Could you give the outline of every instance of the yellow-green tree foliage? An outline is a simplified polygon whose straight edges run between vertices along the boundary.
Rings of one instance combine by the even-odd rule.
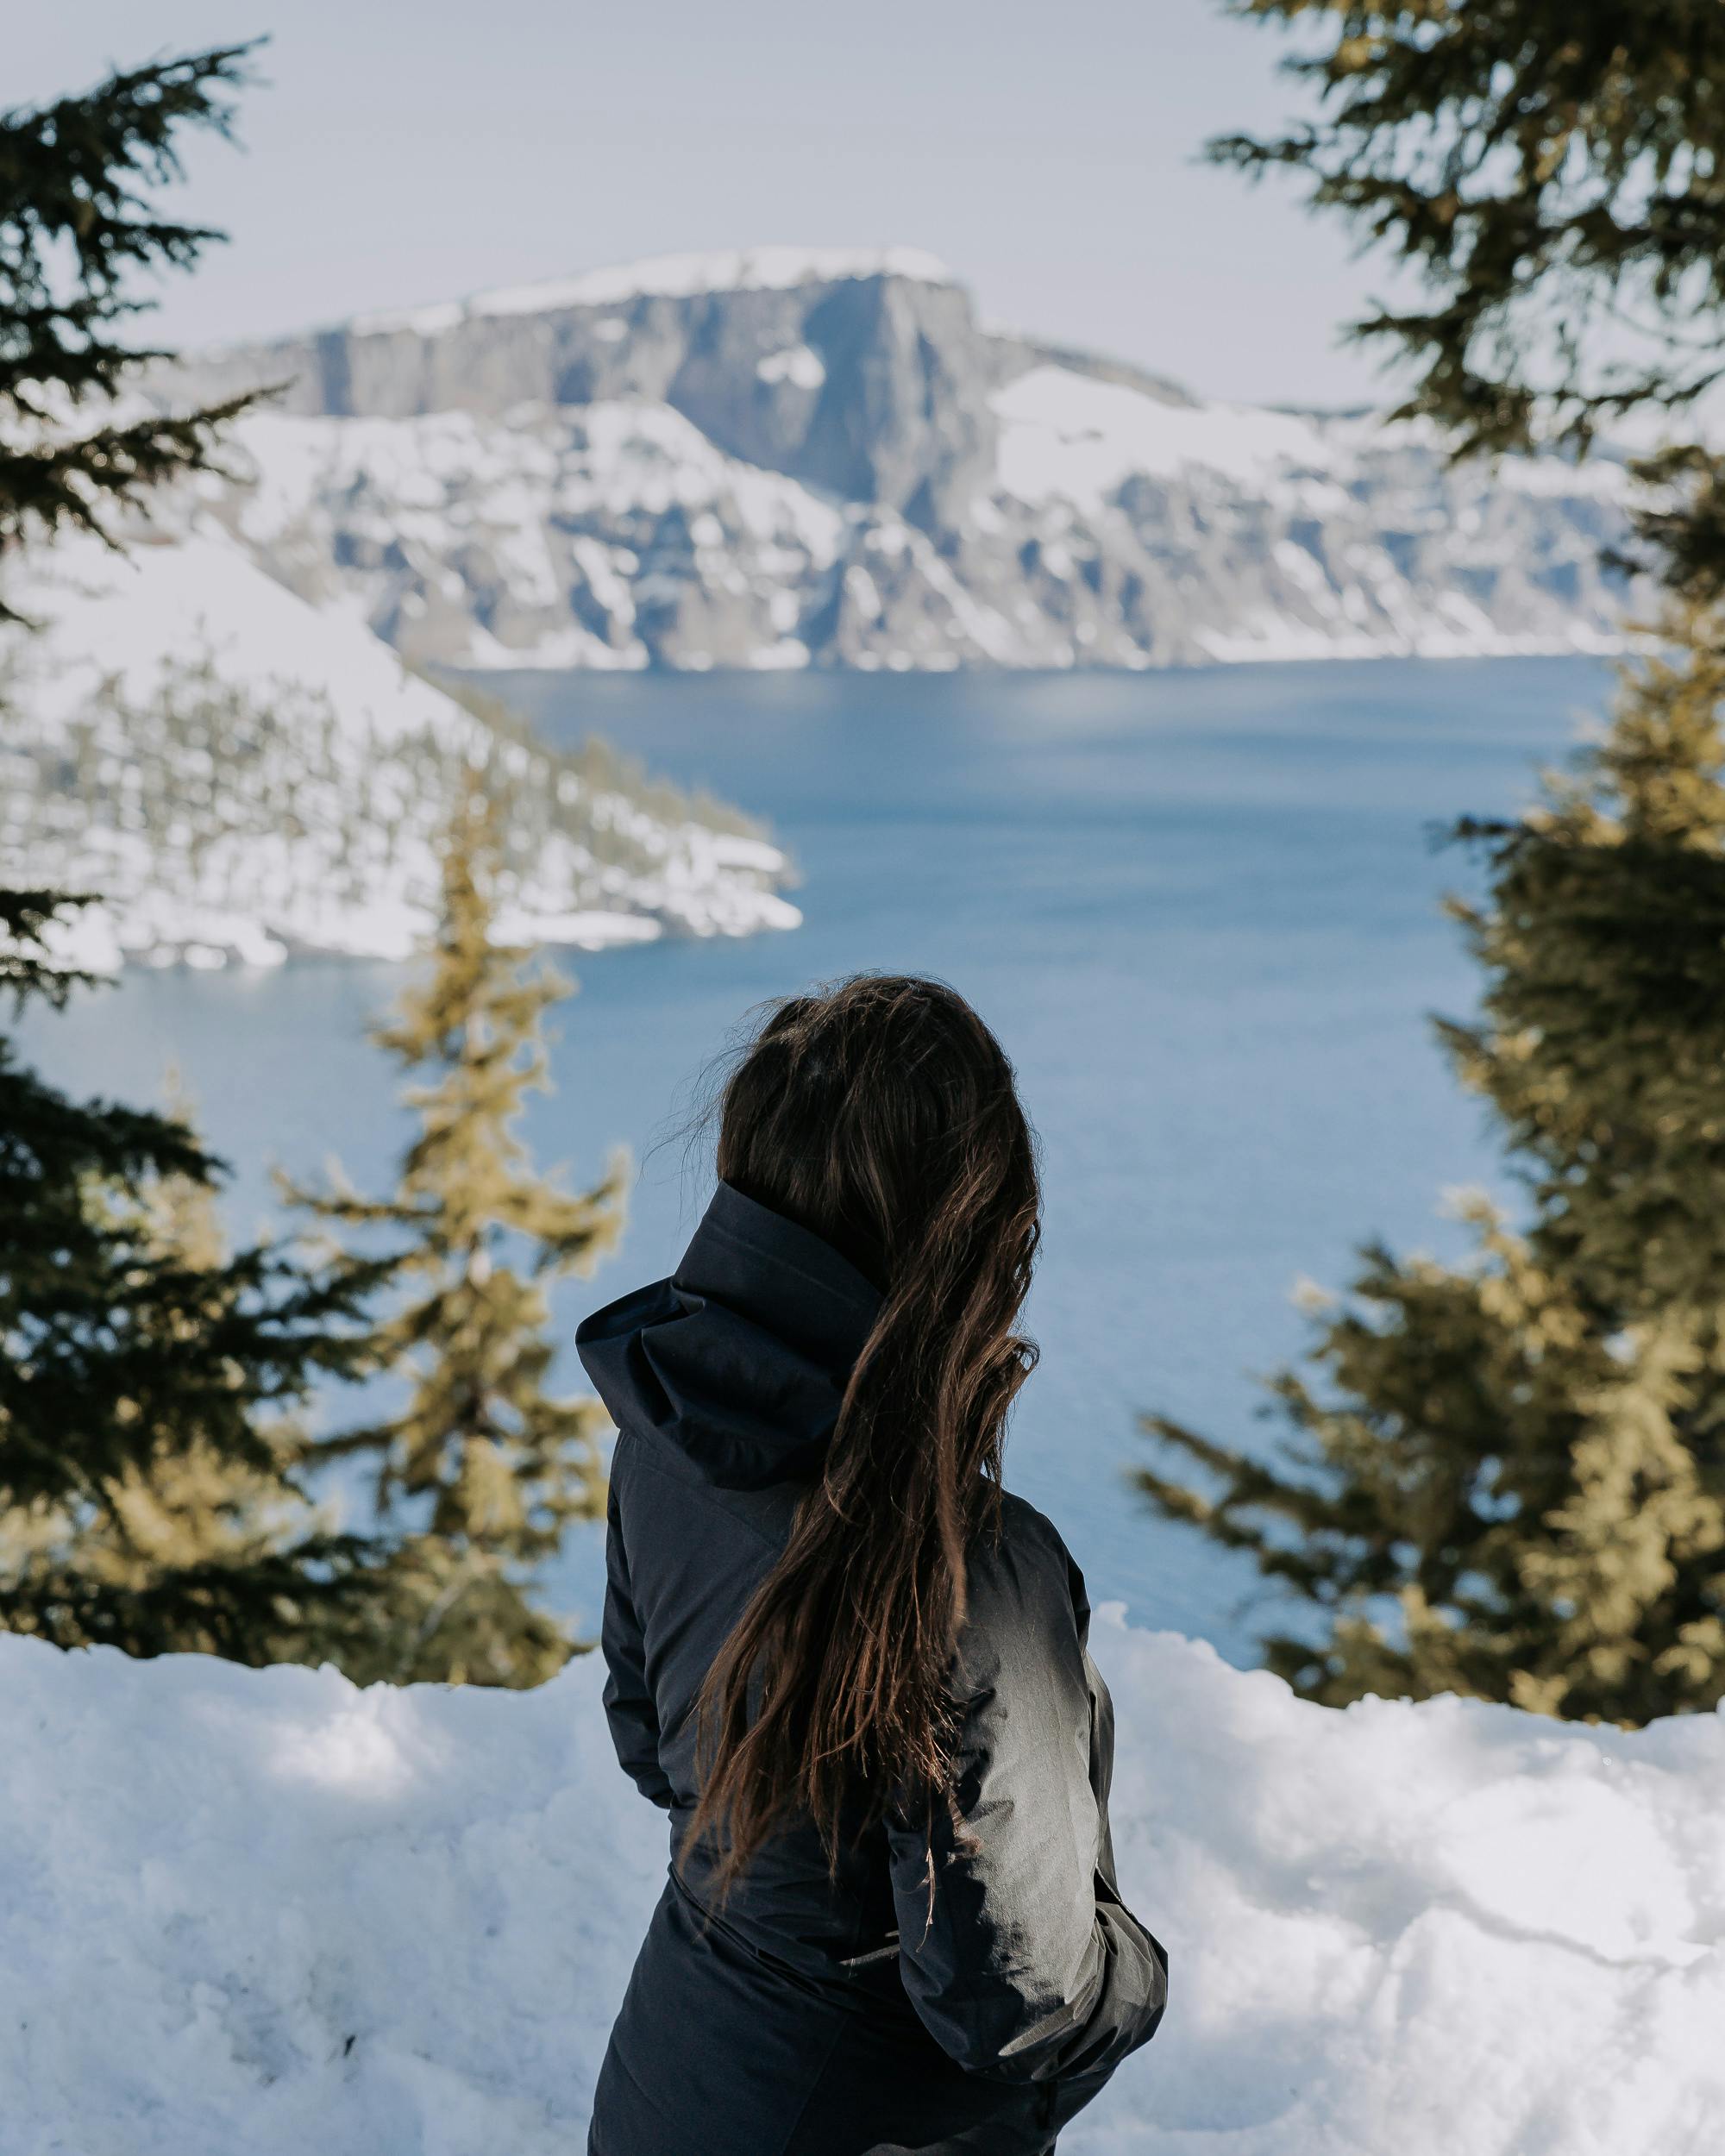
[[[1319,1320],[1316,1382],[1289,1371],[1273,1382],[1292,1428],[1277,1456],[1252,1458],[1157,1416],[1148,1426],[1215,1478],[1203,1492],[1151,1469],[1137,1479],[1164,1512],[1207,1528],[1324,1613],[1314,1628],[1268,1642],[1270,1664],[1309,1695],[1337,1704],[1368,1693],[1460,1691],[1560,1714],[1640,1722],[1663,1713],[1712,1708],[1725,1693],[1725,671],[1711,624],[1672,624],[1678,648],[1626,673],[1613,729],[1518,823],[1467,827],[1493,857],[1489,899],[1451,905],[1488,977],[1479,1021],[1440,1028],[1463,1081],[1484,1096],[1524,1167],[1533,1218],[1521,1232],[1475,1199],[1476,1261],[1457,1269],[1370,1247],[1350,1302]]]
[[[367,1463],[380,1517],[403,1528],[386,1620],[349,1672],[367,1678],[533,1685],[560,1668],[574,1646],[566,1629],[536,1601],[533,1574],[560,1550],[570,1523],[602,1515],[605,1494],[598,1440],[606,1424],[598,1401],[547,1389],[554,1357],[545,1290],[558,1277],[589,1271],[621,1232],[627,1162],[618,1153],[596,1186],[575,1194],[535,1170],[518,1129],[525,1095],[548,1086],[542,1017],[570,987],[554,968],[496,939],[498,835],[485,800],[471,791],[457,812],[445,851],[442,912],[427,976],[373,1037],[416,1081],[405,1094],[420,1124],[389,1198],[372,1200],[344,1188],[292,1194],[329,1228],[367,1250],[387,1246],[397,1300],[368,1342],[373,1364],[405,1388],[399,1412],[323,1442],[318,1457]]]

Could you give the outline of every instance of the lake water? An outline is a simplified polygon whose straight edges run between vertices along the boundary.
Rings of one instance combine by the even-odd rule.
[[[1135,1620],[1204,1635],[1241,1661],[1271,1610],[1248,1568],[1150,1516],[1124,1480],[1143,1448],[1134,1416],[1155,1406],[1225,1439],[1269,1443],[1253,1376],[1299,1353],[1305,1331],[1289,1294],[1301,1275],[1337,1286],[1368,1235],[1451,1253],[1458,1237],[1438,1209],[1446,1186],[1502,1179],[1478,1103],[1458,1093],[1428,1036],[1427,1014],[1465,1012],[1477,987],[1438,896],[1475,881],[1465,856],[1432,849],[1432,829],[1457,813],[1510,812],[1603,699],[1609,676],[1596,661],[1526,660],[1239,667],[1133,676],[511,676],[495,683],[550,736],[602,731],[674,780],[706,786],[768,818],[800,862],[802,930],[740,942],[669,943],[581,958],[581,994],[559,1013],[555,1096],[536,1106],[529,1131],[541,1159],[591,1173],[612,1142],[627,1142],[642,1168],[624,1252],[558,1305],[560,1324],[674,1264],[706,1193],[671,1131],[704,1065],[758,1000],[857,967],[938,973],[974,1000],[1007,1045],[1044,1148],[1047,1238],[1029,1317],[1044,1358],[1015,1414],[1007,1478],[1062,1526],[1098,1600],[1125,1599]],[[229,1213],[242,1230],[267,1215],[271,1161],[305,1175],[333,1152],[362,1185],[383,1185],[406,1126],[362,1026],[397,985],[390,968],[324,961],[260,975],[141,974],[28,1027],[31,1052],[60,1081],[135,1099],[155,1096],[170,1062],[184,1073],[211,1141],[236,1164]],[[601,1576],[597,1532],[584,1531],[555,1583],[559,1600],[592,1626]]]

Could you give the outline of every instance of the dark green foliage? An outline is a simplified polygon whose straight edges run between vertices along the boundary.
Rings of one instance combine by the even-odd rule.
[[[158,1115],[102,1102],[76,1104],[16,1063],[9,1043],[0,1035],[0,1215],[17,1231],[38,1205],[55,1225],[54,1234],[43,1238],[44,1264],[50,1269],[60,1255],[55,1236],[72,1233],[73,1224],[59,1218],[63,1194],[87,1175],[127,1185],[155,1174],[212,1179],[216,1168],[181,1125]],[[32,995],[59,1007],[88,975],[55,962],[47,938],[87,900],[41,892],[0,892],[0,992],[9,992],[15,1017]],[[73,1240],[100,1241],[104,1230],[94,1221],[78,1229]],[[28,1231],[19,1235],[19,1248],[28,1248]]]
[[[1630,472],[1643,491],[1630,509],[1631,525],[1639,544],[1608,551],[1607,562],[1628,573],[1654,573],[1684,604],[1702,609],[1714,604],[1725,587],[1725,462],[1698,445],[1678,443],[1631,462]]]
[[[1491,860],[1490,906],[1451,906],[1489,980],[1480,1023],[1440,1029],[1465,1082],[1489,1099],[1527,1169],[1541,1223],[1535,1244],[1542,1258],[1631,1319],[1678,1307],[1705,1307],[1725,1290],[1725,805],[1720,724],[1725,674],[1713,625],[1672,624],[1686,642],[1646,662],[1625,686],[1611,733],[1578,758],[1575,777],[1550,782],[1545,812],[1515,825],[1463,825]]]
[[[295,1479],[298,1441],[286,1417],[319,1376],[350,1370],[361,1351],[358,1313],[368,1282],[356,1271],[317,1275],[266,1244],[229,1256],[183,1223],[187,1205],[204,1204],[223,1170],[181,1119],[97,1102],[76,1103],[18,1065],[0,1040],[0,1628],[35,1633],[65,1646],[104,1640],[141,1654],[193,1647],[256,1662],[277,1658],[313,1640],[324,1651],[365,1603],[376,1551],[326,1530]],[[4,912],[16,942],[6,966],[17,997],[65,992],[38,937],[56,908],[16,895]]]
[[[1426,306],[1373,310],[1353,333],[1414,365],[1418,381],[1404,408],[1456,430],[1458,449],[1520,450],[1553,436],[1584,446],[1602,425],[1640,405],[1686,406],[1725,373],[1725,351],[1695,326],[1725,304],[1725,10],[1710,0],[1232,0],[1231,12],[1293,28],[1299,48],[1284,65],[1319,97],[1320,116],[1270,140],[1230,136],[1211,144],[1211,155],[1253,172],[1287,166],[1309,179],[1312,204],[1343,214],[1357,235],[1415,270],[1432,294]]]
[[[105,511],[140,503],[152,487],[179,473],[208,467],[221,425],[252,400],[243,398],[185,413],[112,417],[112,401],[141,364],[172,355],[121,341],[121,325],[150,304],[127,288],[136,272],[190,268],[219,233],[155,215],[148,192],[178,176],[177,140],[188,126],[230,132],[230,92],[245,80],[249,47],[237,45],[114,73],[87,93],[0,115],[0,551],[32,533],[50,533],[69,524],[110,536]],[[109,415],[80,429],[72,416],[91,404]]]
[[[362,1353],[363,1269],[317,1274],[268,1244],[227,1254],[215,1230],[212,1194],[222,1170],[182,1118],[70,1098],[23,1068],[0,1037],[0,1626],[70,1645],[106,1642],[140,1654],[191,1648],[253,1662],[335,1654],[367,1614],[386,1545],[333,1532],[298,1482],[304,1440],[291,1415],[319,1377],[350,1371]],[[0,548],[70,523],[112,538],[104,511],[136,504],[159,480],[205,465],[216,430],[236,404],[175,417],[112,417],[110,401],[147,353],[118,342],[118,325],[141,305],[123,289],[131,271],[190,266],[213,234],[154,216],[146,194],[177,172],[173,141],[183,126],[229,127],[224,93],[242,78],[244,48],[230,48],[114,75],[86,96],[0,117]],[[88,896],[0,889],[0,996],[59,1007],[87,976],[62,960],[63,936]],[[92,403],[109,414],[80,430],[76,417]]]
[[[91,895],[58,893],[41,889],[0,889],[0,992],[11,990],[16,1009],[27,993],[39,993],[55,1008],[62,1008],[74,987],[88,983],[91,976],[82,970],[53,962],[47,942],[80,908],[94,901]]]
[[[596,1400],[553,1396],[545,1388],[555,1351],[547,1331],[546,1282],[592,1267],[620,1232],[626,1162],[618,1156],[593,1189],[572,1195],[535,1171],[516,1131],[525,1095],[548,1084],[539,1026],[544,1009],[570,991],[549,966],[527,970],[528,951],[496,942],[493,889],[502,843],[492,807],[471,787],[448,836],[442,914],[429,975],[373,1037],[407,1072],[428,1075],[405,1095],[421,1119],[392,1197],[373,1200],[347,1189],[292,1194],[324,1222],[372,1243],[388,1242],[398,1303],[369,1338],[370,1361],[406,1383],[400,1413],[324,1443],[320,1457],[369,1462],[380,1518],[410,1527],[392,1570],[393,1604],[352,1673],[397,1682],[436,1680],[530,1686],[561,1667],[574,1643],[533,1601],[532,1571],[558,1552],[570,1522],[599,1516],[605,1493],[597,1441],[605,1420]]]

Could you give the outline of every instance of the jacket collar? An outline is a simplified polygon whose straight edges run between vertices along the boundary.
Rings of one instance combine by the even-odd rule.
[[[575,1338],[583,1363],[618,1428],[652,1434],[682,1453],[705,1477],[724,1488],[755,1488],[815,1471],[837,1419],[846,1385],[884,1300],[877,1288],[826,1241],[721,1181],[674,1273],[610,1304],[582,1322]]]
[[[713,1294],[738,1313],[762,1324],[819,1358],[847,1378],[873,1327],[883,1298],[875,1285],[825,1240],[721,1180],[671,1280],[674,1287],[698,1294]]]

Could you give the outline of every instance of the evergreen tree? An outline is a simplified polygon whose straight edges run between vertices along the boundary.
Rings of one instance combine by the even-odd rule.
[[[305,1429],[297,1416],[278,1413],[257,1423],[268,1463],[242,1455],[216,1431],[181,1428],[143,1464],[129,1463],[108,1486],[100,1513],[61,1514],[60,1573],[120,1593],[129,1608],[172,1601],[183,1613],[172,1642],[258,1664],[348,1659],[358,1638],[370,1635],[386,1542],[336,1533],[298,1479],[309,1450]],[[152,1260],[219,1285],[229,1252],[212,1184],[182,1173],[157,1177],[141,1192],[117,1189],[107,1197],[110,1217],[131,1225]],[[357,1308],[344,1300],[361,1282],[349,1275],[337,1310],[354,1357]],[[189,1104],[176,1075],[169,1085],[169,1119],[191,1131]]]
[[[1464,827],[1491,856],[1490,897],[1481,906],[1451,902],[1489,979],[1479,1021],[1440,1028],[1462,1079],[1484,1096],[1525,1167],[1533,1219],[1518,1234],[1482,1198],[1469,1201],[1477,1257],[1459,1269],[1370,1248],[1351,1303],[1320,1318],[1314,1352],[1325,1384],[1283,1372],[1273,1387],[1293,1428],[1278,1457],[1262,1460],[1217,1445],[1161,1416],[1148,1425],[1215,1478],[1208,1495],[1148,1469],[1137,1480],[1165,1514],[1201,1525],[1323,1612],[1316,1639],[1283,1635],[1267,1643],[1269,1663],[1309,1695],[1338,1704],[1366,1693],[1461,1691],[1556,1714],[1641,1722],[1662,1713],[1712,1708],[1725,1694],[1725,670],[1707,630],[1676,660],[1659,655],[1625,676],[1615,725],[1522,821]]]
[[[1725,194],[1718,179],[1725,138],[1725,14],[1709,0],[1226,0],[1226,12],[1299,33],[1285,70],[1315,94],[1319,116],[1273,136],[1226,135],[1210,143],[1210,156],[1255,176],[1285,167],[1308,179],[1313,206],[1341,213],[1358,236],[1416,273],[1428,304],[1372,308],[1351,334],[1418,370],[1408,411],[1457,430],[1458,451],[1523,449],[1557,437],[1581,446],[1622,414],[1646,405],[1686,408],[1725,373],[1718,342],[1690,334],[1695,319],[1725,308]]]
[[[222,1167],[179,1118],[69,1098],[22,1066],[0,1035],[0,1626],[71,1645],[104,1641],[139,1653],[197,1648],[248,1661],[335,1651],[368,1601],[380,1547],[329,1532],[298,1489],[294,1464],[300,1443],[286,1417],[318,1377],[352,1368],[366,1275],[318,1276],[268,1244],[223,1252],[210,1210]],[[215,233],[154,216],[147,191],[176,175],[175,141],[185,127],[229,128],[228,92],[243,78],[245,48],[232,47],[114,74],[90,94],[0,116],[0,551],[72,524],[116,541],[111,512],[140,504],[156,483],[208,465],[219,427],[245,399],[183,413],[117,413],[113,401],[138,367],[169,355],[122,344],[120,326],[142,305],[125,287],[133,272],[190,266]],[[64,962],[66,933],[88,897],[0,887],[0,989],[57,1007],[88,978]],[[0,627],[28,628],[0,606]]]
[[[1462,1081],[1484,1095],[1521,1169],[1532,1217],[1521,1232],[1474,1199],[1475,1257],[1458,1269],[1368,1247],[1352,1299],[1318,1320],[1315,1381],[1285,1371],[1271,1385],[1289,1427],[1277,1454],[1261,1459],[1154,1415],[1146,1428],[1205,1472],[1202,1490],[1153,1469],[1135,1478],[1162,1513],[1197,1525],[1310,1605],[1310,1624],[1266,1642],[1268,1661],[1308,1695],[1338,1704],[1368,1693],[1466,1692],[1558,1714],[1630,1721],[1715,1706],[1725,1693],[1725,480],[1710,454],[1676,444],[1640,468],[1666,487],[1636,517],[1644,554],[1672,593],[1654,654],[1623,675],[1609,731],[1519,821],[1458,825],[1490,862],[1486,902],[1451,906],[1487,976],[1479,1020],[1439,1027]],[[1458,452],[1517,450],[1557,438],[1584,450],[1599,425],[1640,405],[1683,408],[1718,379],[1725,255],[1725,13],[1684,0],[1647,5],[1358,6],[1350,0],[1243,0],[1238,11],[1323,28],[1325,47],[1293,65],[1324,89],[1324,118],[1270,142],[1231,137],[1214,152],[1253,171],[1285,164],[1311,175],[1317,204],[1339,208],[1424,274],[1433,304],[1355,325],[1423,370],[1406,406],[1452,429]]]
[[[1341,214],[1361,240],[1415,276],[1425,304],[1373,305],[1349,333],[1413,377],[1396,416],[1434,420],[1459,455],[1565,446],[1584,454],[1613,423],[1638,411],[1683,415],[1725,379],[1725,345],[1716,332],[1725,295],[1725,11],[1709,0],[1223,0],[1226,12],[1295,34],[1285,70],[1316,97],[1317,116],[1271,135],[1226,135],[1208,145],[1210,157],[1256,178],[1283,169],[1305,178],[1313,207]],[[1645,546],[1619,561],[1655,574],[1685,599],[1709,606],[1725,597],[1725,461],[1680,438],[1632,467],[1648,489],[1633,518]]]
[[[209,468],[222,426],[253,399],[248,396],[182,412],[118,413],[114,402],[141,368],[173,355],[122,341],[122,326],[150,306],[128,284],[139,271],[190,268],[220,233],[156,215],[148,193],[179,176],[178,141],[187,127],[230,133],[232,91],[246,80],[247,45],[204,52],[112,73],[94,89],[41,107],[0,113],[0,548],[70,526],[113,538],[111,511],[140,504],[155,486],[182,473]],[[78,416],[93,405],[98,423],[80,428]],[[0,624],[18,619],[0,605]]]
[[[223,47],[112,73],[93,90],[42,107],[0,112],[0,559],[23,542],[77,527],[116,543],[111,512],[141,504],[152,488],[184,473],[210,468],[222,426],[254,399],[248,396],[182,412],[122,412],[116,403],[139,370],[174,356],[162,348],[123,342],[121,328],[154,303],[139,298],[129,281],[142,272],[190,268],[220,233],[156,215],[148,192],[179,176],[178,141],[187,127],[231,132],[231,92],[245,80],[248,46]],[[53,893],[4,891],[0,934],[17,918],[53,933]],[[34,934],[10,940],[15,959],[37,989],[54,967],[49,945]],[[28,626],[0,599],[0,630]],[[78,423],[94,406],[96,424]]]
[[[383,1679],[531,1685],[555,1672],[574,1649],[568,1633],[534,1601],[532,1573],[560,1549],[570,1522],[602,1514],[605,1489],[597,1442],[605,1420],[597,1401],[551,1395],[546,1285],[564,1275],[588,1271],[619,1234],[627,1160],[618,1154],[594,1188],[574,1195],[534,1171],[517,1128],[525,1094],[547,1086],[542,1014],[569,989],[549,965],[529,968],[527,950],[497,942],[499,834],[489,805],[474,787],[458,809],[445,853],[442,911],[427,980],[405,994],[397,1017],[373,1036],[406,1072],[427,1074],[405,1094],[420,1120],[392,1197],[372,1200],[348,1189],[290,1193],[325,1224],[371,1244],[385,1239],[400,1299],[368,1343],[373,1366],[405,1382],[400,1413],[324,1442],[319,1457],[368,1462],[380,1517],[408,1526],[392,1570],[392,1601],[364,1664],[364,1674]]]
[[[284,1419],[322,1376],[351,1370],[363,1337],[357,1321],[369,1281],[358,1268],[318,1276],[266,1244],[225,1255],[206,1210],[221,1169],[182,1119],[101,1103],[75,1103],[18,1065],[0,1039],[0,1629],[33,1633],[65,1646],[102,1642],[141,1654],[198,1649],[248,1662],[334,1652],[370,1597],[377,1550],[327,1530],[300,1493],[293,1467],[299,1446]],[[41,937],[71,901],[0,894],[0,981],[20,1003],[33,993],[63,1000],[72,981],[43,957]]]

